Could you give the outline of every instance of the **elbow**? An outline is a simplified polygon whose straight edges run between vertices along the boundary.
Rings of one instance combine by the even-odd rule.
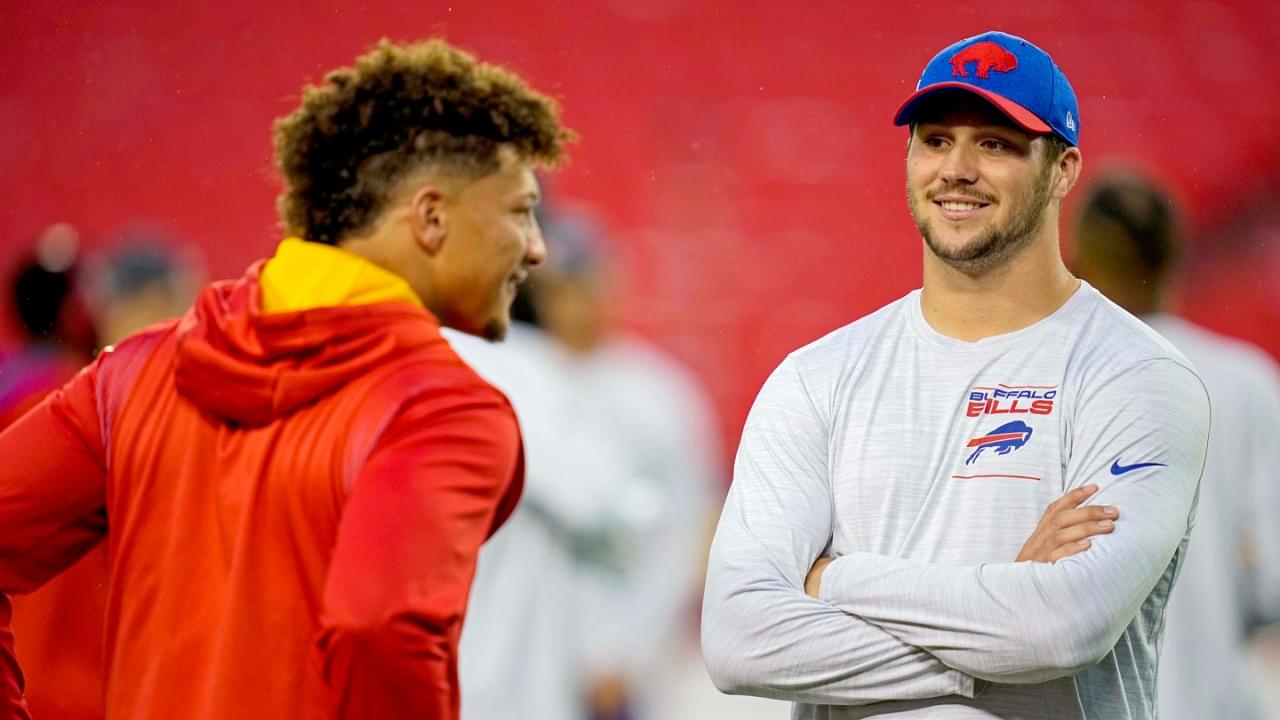
[[[398,613],[380,620],[360,621],[342,620],[324,623],[317,642],[327,680],[333,685],[344,685],[343,678],[356,674],[379,674],[388,681],[398,677],[416,675],[425,667],[447,667],[456,650],[460,619],[427,618],[415,613]]]
[[[740,654],[731,653],[724,643],[710,639],[705,632],[702,639],[702,654],[704,665],[713,684],[720,692],[733,695],[746,694],[752,685],[750,669]]]
[[[1079,632],[1066,643],[1056,654],[1055,660],[1061,676],[1074,675],[1101,662],[1112,652],[1118,639],[1118,633],[1105,632],[1102,628],[1086,632]]]
[[[1022,651],[1026,659],[1020,665],[1021,680],[1025,682],[1041,682],[1074,675],[1100,662],[1112,651],[1118,638],[1119,632],[1102,623],[1091,623],[1082,618],[1065,616],[1055,620],[1036,624],[1036,629],[1029,631],[1022,641],[1026,643]]]
[[[759,637],[748,617],[741,616],[733,605],[704,607],[701,637],[701,644],[703,663],[714,686],[722,693],[733,695],[771,695],[780,689],[776,658],[771,661],[769,649],[772,644]]]

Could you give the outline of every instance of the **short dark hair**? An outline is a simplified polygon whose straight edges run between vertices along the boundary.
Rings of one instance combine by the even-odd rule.
[[[1143,269],[1155,277],[1163,276],[1176,262],[1178,251],[1179,218],[1172,199],[1154,183],[1138,177],[1116,176],[1098,182],[1084,201],[1079,214],[1079,225],[1094,222],[1108,223],[1122,233],[1132,244],[1133,249]]]
[[[1045,141],[1046,162],[1055,162],[1068,148],[1073,147],[1068,141],[1053,133],[1049,133],[1041,136]]]
[[[372,224],[399,183],[414,172],[432,165],[474,179],[499,169],[501,148],[510,146],[521,159],[547,166],[559,165],[574,134],[560,124],[555,101],[529,88],[522,79],[505,69],[482,62],[439,39],[401,46],[384,39],[370,52],[356,59],[353,67],[333,70],[321,84],[305,87],[300,108],[274,123],[275,157],[285,185],[277,205],[287,233],[330,245]]]

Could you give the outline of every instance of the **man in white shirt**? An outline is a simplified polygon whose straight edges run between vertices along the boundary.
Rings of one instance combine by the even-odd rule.
[[[925,243],[922,288],[788,356],[763,386],[744,428],[731,489],[711,552],[703,615],[703,654],[713,680],[725,691],[792,700],[794,718],[1153,718],[1157,658],[1164,608],[1190,533],[1209,424],[1208,396],[1188,362],[1163,339],[1068,272],[1059,253],[1059,208],[1080,174],[1079,111],[1070,83],[1046,53],[1025,40],[994,31],[958,42],[935,56],[894,121],[909,128],[907,200]]]
[[[538,324],[515,323],[502,345],[460,334],[445,333],[460,356],[511,399],[525,435],[526,483],[524,500],[508,522],[481,550],[459,659],[463,720],[565,720],[612,717],[663,718],[673,695],[668,668],[682,647],[689,606],[700,580],[701,558],[693,549],[706,542],[707,518],[718,477],[711,409],[699,385],[685,369],[652,346],[623,332],[613,321],[606,262],[597,246],[602,232],[586,213],[549,213],[540,221],[554,260],[533,275],[519,313]]]
[[[606,228],[587,208],[568,206],[547,214],[544,231],[555,257],[532,277],[529,294],[537,315],[556,347],[562,368],[569,380],[566,398],[590,426],[609,437],[621,456],[626,473],[613,487],[607,531],[577,544],[578,611],[591,717],[595,720],[666,718],[672,716],[675,674],[669,670],[685,648],[688,621],[701,579],[702,556],[713,499],[722,486],[711,404],[695,376],[656,346],[624,329],[617,314],[618,270],[608,257]]]
[[[1167,312],[1166,289],[1179,252],[1178,219],[1171,199],[1147,179],[1117,174],[1100,180],[1089,192],[1078,217],[1073,270],[1099,291],[1152,326],[1190,358],[1205,381],[1214,407],[1214,420],[1199,497],[1194,544],[1169,602],[1158,685],[1158,704],[1162,720],[1239,719],[1262,717],[1261,694],[1247,664],[1246,635],[1250,622],[1273,622],[1280,618],[1280,564],[1273,559],[1280,542],[1280,368],[1264,351],[1241,341],[1219,336]]]
[[[459,333],[445,333],[457,353],[483,377],[504,392],[512,402],[524,434],[526,478],[524,498],[505,526],[481,548],[459,654],[462,720],[494,720],[517,717],[527,720],[581,720],[587,717],[582,703],[586,693],[584,661],[578,639],[581,629],[574,548],[582,537],[597,537],[613,525],[610,512],[617,486],[627,477],[626,466],[616,441],[568,403],[574,386],[552,340],[534,326],[516,322],[503,343],[497,344]]]

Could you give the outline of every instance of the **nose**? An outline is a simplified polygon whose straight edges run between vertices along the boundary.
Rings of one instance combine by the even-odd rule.
[[[946,183],[969,184],[976,182],[977,178],[977,166],[975,149],[963,142],[956,142],[949,149],[945,156],[939,175]]]
[[[546,260],[548,251],[539,225],[535,219],[532,225],[529,235],[524,259],[526,266],[535,267],[541,264]]]

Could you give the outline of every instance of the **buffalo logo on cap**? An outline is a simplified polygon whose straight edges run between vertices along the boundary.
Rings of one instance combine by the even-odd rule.
[[[987,79],[991,70],[998,72],[1005,73],[1012,71],[1017,67],[1017,60],[1016,56],[997,43],[990,41],[982,41],[964,48],[953,55],[950,59],[953,77],[969,77],[965,67],[969,62],[976,62],[976,74],[978,78]]]

